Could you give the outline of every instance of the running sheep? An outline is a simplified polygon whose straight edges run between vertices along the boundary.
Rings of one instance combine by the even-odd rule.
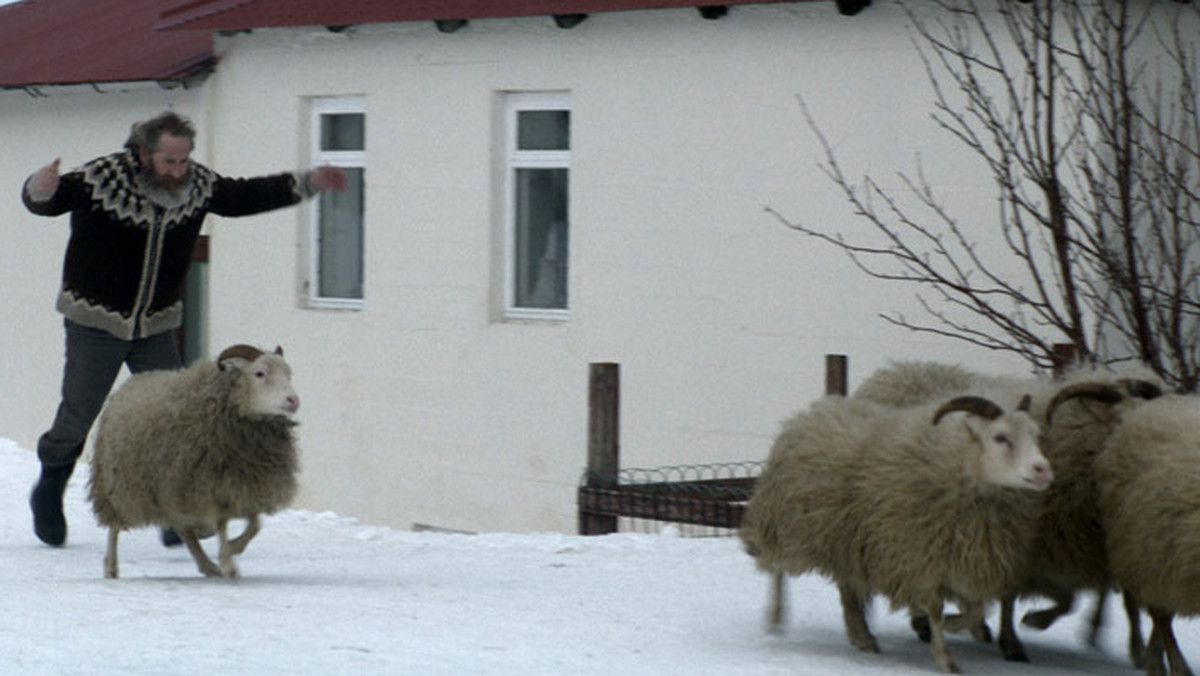
[[[1156,676],[1164,673],[1164,657],[1171,676],[1188,676],[1192,674],[1175,638],[1172,625],[1175,615],[1200,616],[1200,491],[1200,435],[1200,399],[1194,395],[1167,395],[1147,402],[1124,396],[1111,385],[1073,392],[1074,396],[1116,401],[1121,420],[1094,461],[1100,510],[1106,537],[1107,556],[1114,579],[1146,609],[1154,623],[1146,654],[1146,674]]]
[[[863,651],[878,652],[878,646],[867,625],[863,608],[874,592],[884,595],[894,607],[915,609],[930,618],[932,659],[947,673],[960,672],[945,643],[944,631],[980,626],[983,604],[1017,585],[1035,536],[1042,492],[1053,479],[1052,469],[1037,447],[1038,425],[1028,415],[1029,399],[1008,414],[987,398],[972,396],[953,399],[943,404],[899,408],[857,398],[826,397],[788,421],[773,445],[767,466],[748,505],[740,536],[759,568],[769,573],[799,575],[816,570],[838,585],[849,642]],[[956,602],[962,616],[947,619],[943,614],[946,601]]]
[[[1113,582],[1105,551],[1105,539],[1097,503],[1093,461],[1118,419],[1109,402],[1079,399],[1070,394],[1078,388],[1093,389],[1103,382],[1130,396],[1145,399],[1161,395],[1162,381],[1147,369],[1126,367],[1117,372],[1094,367],[1076,368],[1060,380],[1040,379],[1013,379],[974,373],[957,366],[928,362],[896,362],[870,376],[853,395],[900,406],[920,404],[936,396],[946,396],[985,387],[1007,390],[1009,401],[1020,392],[1035,392],[1035,400],[1044,404],[1031,412],[1042,428],[1039,446],[1055,470],[1055,480],[1045,493],[1045,505],[1027,574],[1019,587],[1001,598],[1000,647],[1007,660],[1029,661],[1014,628],[1013,613],[1016,596],[1043,595],[1055,601],[1053,607],[1025,614],[1022,624],[1043,630],[1072,608],[1077,590],[1094,590],[1100,595],[1087,641],[1095,645],[1102,619],[1103,601]],[[1134,665],[1141,665],[1144,650],[1137,605],[1127,597],[1124,602],[1130,626],[1129,653]]]
[[[299,399],[291,383],[292,372],[278,347],[273,354],[243,344],[226,349],[215,361],[203,361],[181,371],[154,371],[131,376],[107,401],[98,425],[90,471],[89,496],[98,523],[109,528],[104,568],[106,578],[118,578],[117,542],[120,531],[150,525],[175,529],[205,576],[233,578],[239,574],[233,556],[241,554],[260,528],[260,516],[286,507],[295,496],[298,461],[293,432]],[[216,531],[219,543],[218,564],[214,564],[198,543],[197,531]],[[247,519],[246,529],[237,538],[227,537],[230,519]]]

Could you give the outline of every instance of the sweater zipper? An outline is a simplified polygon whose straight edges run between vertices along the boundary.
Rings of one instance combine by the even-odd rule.
[[[152,301],[157,279],[163,241],[165,239],[164,224],[165,209],[156,205],[152,207],[154,211],[154,219],[148,232],[138,293],[134,308],[134,317],[133,338],[142,338],[144,312],[148,310]]]

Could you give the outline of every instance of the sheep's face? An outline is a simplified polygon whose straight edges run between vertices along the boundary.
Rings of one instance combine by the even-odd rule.
[[[251,361],[239,360],[232,363],[239,372],[241,384],[246,390],[246,396],[243,402],[243,414],[249,416],[280,416],[293,417],[299,409],[299,399],[292,385],[292,373],[290,367],[281,356],[274,354],[263,354]]]
[[[994,485],[1040,491],[1046,489],[1053,479],[1053,472],[1049,462],[1039,449],[1037,442],[1039,430],[1038,426],[1025,412],[1017,411],[1002,415],[992,420],[972,415],[965,415],[964,420],[979,445],[979,461],[980,479]]]

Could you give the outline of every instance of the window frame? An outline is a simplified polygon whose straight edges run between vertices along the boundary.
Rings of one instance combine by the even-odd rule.
[[[561,110],[571,113],[570,93],[566,91],[547,91],[543,92],[506,92],[505,97],[504,203],[503,208],[505,233],[503,287],[503,318],[513,320],[538,320],[560,322],[570,319],[570,237],[571,226],[570,207],[570,178],[571,142],[569,138],[567,150],[518,150],[519,112]],[[568,235],[566,274],[567,280],[567,299],[565,308],[535,308],[516,305],[517,281],[517,172],[522,169],[564,169],[567,173],[567,212],[566,227]]]
[[[362,256],[360,271],[363,277],[363,298],[328,297],[319,295],[321,284],[320,194],[310,199],[308,236],[309,246],[308,264],[309,268],[306,285],[306,303],[311,308],[361,310],[365,305],[366,256],[365,217],[365,176],[367,165],[367,154],[365,138],[363,151],[337,151],[321,150],[322,116],[334,114],[362,114],[366,123],[366,102],[364,96],[339,96],[335,97],[313,97],[309,102],[310,166],[328,165],[337,167],[362,169],[364,176],[364,201],[362,219]]]

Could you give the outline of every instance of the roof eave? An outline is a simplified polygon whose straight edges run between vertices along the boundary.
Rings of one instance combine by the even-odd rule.
[[[627,11],[693,8],[701,11],[707,18],[721,15],[709,13],[710,8],[755,4],[782,4],[817,0],[749,0],[718,2],[699,0],[660,0],[656,2],[626,2],[599,0],[580,0],[558,4],[552,3],[519,3],[506,7],[489,6],[486,11],[470,10],[458,2],[448,8],[425,5],[400,11],[381,12],[367,21],[357,21],[345,24],[344,17],[332,11],[321,17],[306,16],[314,21],[304,21],[298,18],[282,17],[266,20],[245,19],[245,12],[239,12],[244,6],[253,4],[256,0],[192,0],[164,10],[154,28],[158,30],[198,29],[235,32],[265,28],[285,28],[328,25],[358,25],[365,23],[413,23],[458,20],[464,21],[543,16],[556,16]],[[871,0],[835,0],[839,6],[844,2],[869,4]]]
[[[47,97],[53,94],[82,93],[98,93],[102,94],[125,93],[155,89],[190,89],[200,86],[215,71],[216,61],[212,56],[206,56],[187,67],[175,70],[161,77],[130,78],[122,79],[89,79],[79,80],[12,82],[0,82],[0,91],[10,92],[14,91],[26,93],[35,98]]]

